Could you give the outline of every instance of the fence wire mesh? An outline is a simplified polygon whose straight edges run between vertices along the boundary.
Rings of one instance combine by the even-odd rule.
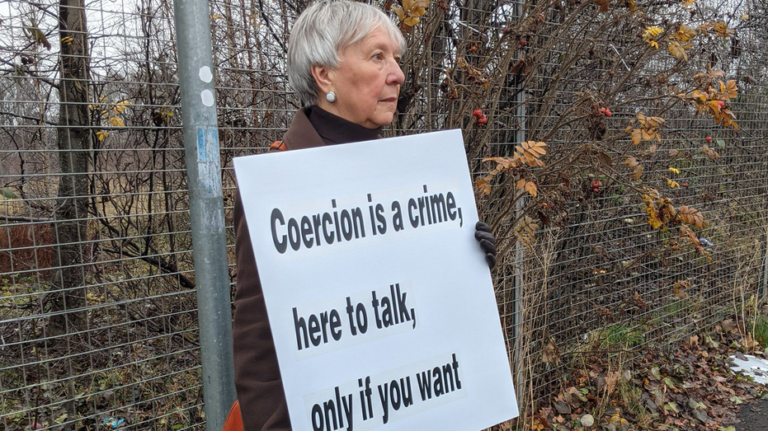
[[[768,266],[768,109],[767,3],[758,1],[537,1],[440,0],[418,2],[374,1],[402,27],[410,48],[400,64],[406,76],[390,136],[462,127],[473,176],[478,180],[478,208],[499,239],[499,263],[494,273],[500,311],[523,409],[549,397],[568,367],[565,356],[622,353],[629,359],[644,345],[671,345],[766,289]],[[0,123],[0,423],[4,429],[202,429],[204,422],[196,305],[172,4],[164,0],[31,2],[7,0],[0,3]],[[230,211],[235,193],[231,158],[263,151],[284,132],[299,104],[286,79],[287,36],[295,17],[311,3],[303,0],[212,0],[210,6],[225,206]],[[521,141],[547,142],[547,153],[539,158],[521,149]],[[484,122],[472,113],[482,109]]]

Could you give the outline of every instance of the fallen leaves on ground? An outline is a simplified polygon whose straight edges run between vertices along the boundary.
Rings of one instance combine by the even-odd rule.
[[[730,355],[740,355],[747,351],[758,357],[766,358],[766,354],[748,337],[743,336],[743,327],[730,319],[717,324],[711,332],[691,336],[665,348],[646,348],[640,352],[640,357],[631,364],[621,364],[609,355],[591,355],[585,359],[582,367],[575,367],[561,387],[561,391],[550,398],[549,404],[537,410],[533,424],[541,429],[575,430],[598,429],[614,431],[670,429],[686,430],[725,429],[736,422],[740,405],[761,398],[768,398],[768,390],[750,379],[730,370]],[[594,418],[594,426],[586,426],[580,422],[585,417]]]

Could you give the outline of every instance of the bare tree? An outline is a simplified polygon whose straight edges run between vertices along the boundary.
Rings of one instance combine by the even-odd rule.
[[[51,321],[53,332],[73,331],[81,325],[84,318],[85,293],[84,246],[86,239],[86,224],[88,201],[88,161],[90,137],[88,109],[89,67],[89,54],[84,0],[61,0],[59,7],[59,29],[61,40],[61,48],[59,66],[60,78],[59,87],[60,107],[57,134],[60,174],[58,196],[55,214],[55,245],[54,260],[56,269],[53,273],[52,286],[52,310],[60,312]]]

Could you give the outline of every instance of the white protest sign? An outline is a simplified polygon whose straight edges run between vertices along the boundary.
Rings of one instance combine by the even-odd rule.
[[[480,430],[519,415],[490,273],[474,233],[478,218],[461,132],[453,130],[412,136],[236,158],[234,165],[260,276],[284,386],[292,427],[294,431],[371,430]]]

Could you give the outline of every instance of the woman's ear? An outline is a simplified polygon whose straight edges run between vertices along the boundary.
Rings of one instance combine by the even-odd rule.
[[[311,68],[311,73],[318,86],[322,93],[327,93],[333,91],[333,71],[329,68],[325,66],[313,65]]]

